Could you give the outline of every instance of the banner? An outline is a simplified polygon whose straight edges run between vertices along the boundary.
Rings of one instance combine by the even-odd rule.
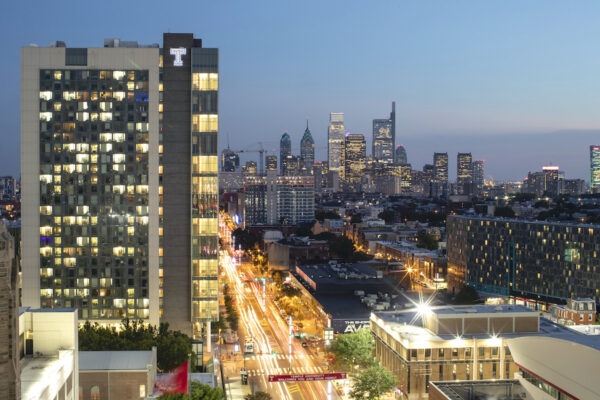
[[[158,375],[154,387],[154,396],[161,396],[179,393],[188,394],[188,362],[186,362],[177,367],[170,372]]]

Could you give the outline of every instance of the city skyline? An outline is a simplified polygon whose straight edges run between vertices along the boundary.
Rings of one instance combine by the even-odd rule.
[[[273,2],[258,10],[241,2],[235,7],[217,4],[207,4],[199,20],[194,13],[181,14],[177,6],[157,14],[152,4],[140,15],[151,23],[136,29],[111,24],[109,17],[102,30],[90,30],[79,16],[84,10],[69,10],[70,25],[44,26],[41,18],[56,17],[63,12],[49,5],[40,5],[39,12],[29,16],[21,4],[8,4],[7,15],[13,16],[1,29],[13,40],[2,43],[6,58],[1,68],[4,76],[19,76],[19,48],[34,42],[43,47],[53,40],[65,40],[70,47],[95,45],[101,48],[104,38],[115,37],[159,43],[162,30],[196,31],[208,40],[207,45],[222,48],[223,66],[221,129],[243,149],[258,141],[275,142],[284,131],[289,132],[296,147],[308,117],[315,142],[315,160],[326,160],[327,125],[329,112],[344,112],[347,131],[366,135],[367,149],[371,148],[372,120],[387,115],[390,101],[397,101],[396,144],[405,144],[409,155],[409,162],[419,169],[430,160],[432,152],[471,151],[475,157],[487,160],[485,173],[497,179],[521,179],[534,167],[552,162],[561,166],[568,176],[589,179],[589,165],[583,162],[590,145],[599,141],[571,141],[569,147],[554,145],[548,148],[562,155],[528,154],[504,164],[496,161],[498,154],[493,145],[497,135],[516,148],[522,136],[563,131],[584,131],[599,138],[600,119],[596,115],[600,82],[594,76],[600,58],[588,50],[599,32],[595,16],[600,7],[593,3],[576,11],[556,1],[541,9],[532,3],[519,3],[519,14],[514,13],[513,4],[493,6],[469,2],[451,6],[440,2],[424,5],[383,2],[365,8],[345,1],[340,18],[327,18],[341,3],[305,3],[301,6]],[[19,79],[6,82],[2,110],[0,170],[3,175],[19,175],[18,145]],[[442,143],[478,135],[478,141],[488,149],[444,147]],[[437,144],[436,148],[415,148],[422,137]],[[388,49],[386,62],[377,62],[380,51]],[[309,32],[302,28],[309,19],[315,28]],[[548,31],[547,25],[564,26],[562,30]],[[507,25],[514,27],[511,35],[504,34]],[[109,14],[112,7],[108,5],[100,14]],[[221,140],[219,151],[226,147],[226,140]],[[373,78],[356,80],[361,74]],[[166,26],[163,20],[177,21]],[[335,61],[329,61],[333,51]]]

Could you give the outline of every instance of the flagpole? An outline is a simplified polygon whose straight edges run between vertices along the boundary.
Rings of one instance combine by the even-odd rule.
[[[190,353],[188,353],[188,360],[187,377],[188,397],[189,400],[192,400],[191,391],[191,358],[192,354]]]

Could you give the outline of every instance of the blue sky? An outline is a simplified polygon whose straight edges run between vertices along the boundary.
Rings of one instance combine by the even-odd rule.
[[[317,159],[326,159],[326,134],[329,111],[345,112],[347,130],[367,135],[369,150],[372,119],[387,116],[393,99],[397,102],[397,143],[406,144],[412,167],[421,168],[435,150],[450,152],[451,178],[457,151],[472,151],[474,158],[487,159],[487,174],[497,179],[515,179],[550,162],[560,165],[569,177],[589,177],[589,144],[600,142],[600,3],[593,1],[414,1],[219,1],[76,2],[59,0],[52,2],[12,2],[4,5],[1,49],[4,57],[0,66],[4,86],[0,102],[0,174],[18,174],[19,102],[20,47],[32,43],[44,46],[54,40],[65,40],[70,47],[101,46],[105,37],[160,43],[163,31],[192,32],[203,39],[205,47],[220,47],[221,60],[220,113],[221,148],[229,135],[232,149],[256,148],[259,140],[268,148],[275,148],[283,131],[289,131],[297,153],[307,117],[316,142]],[[542,144],[533,151],[526,147]]]

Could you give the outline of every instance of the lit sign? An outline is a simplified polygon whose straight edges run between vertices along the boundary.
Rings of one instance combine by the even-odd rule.
[[[182,57],[183,56],[187,54],[187,49],[185,48],[171,48],[170,50],[170,54],[174,56],[173,66],[174,66],[178,67],[183,66],[183,62]]]

